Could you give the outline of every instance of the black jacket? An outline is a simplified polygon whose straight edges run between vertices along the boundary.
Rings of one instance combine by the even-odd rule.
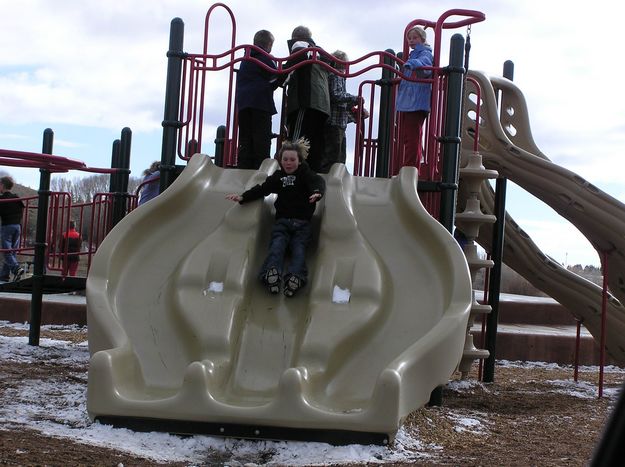
[[[323,67],[318,64],[309,64],[295,70],[289,75],[288,81],[287,104],[287,112],[289,115],[297,111],[304,109],[314,109],[328,116],[330,115],[331,111],[328,78],[328,73]],[[299,46],[306,43],[308,47],[317,47],[312,38],[305,41],[297,41],[290,39],[287,43],[292,54],[303,48]],[[305,53],[297,57],[289,59],[285,65],[285,69],[293,66],[309,58]],[[327,62],[326,58],[320,55],[319,59]]]
[[[272,115],[277,113],[274,102],[273,94],[278,85],[277,75],[266,70],[257,64],[248,60],[244,60],[241,64],[237,74],[236,85],[236,102],[238,112],[247,108],[256,109],[270,113]],[[250,56],[257,59],[273,69],[277,69],[275,63],[266,55],[252,49]]]
[[[310,220],[313,216],[316,204],[309,202],[309,197],[314,193],[325,194],[325,180],[310,168],[304,161],[293,174],[288,175],[281,169],[272,174],[261,185],[256,185],[242,194],[241,204],[262,198],[272,193],[277,193],[277,198],[274,205],[276,209],[276,219],[285,218],[292,218],[306,220]]]
[[[7,191],[0,195],[0,217],[2,225],[8,225],[21,224],[22,220],[22,215],[24,207],[23,201],[1,201],[8,199],[19,199],[18,195]]]

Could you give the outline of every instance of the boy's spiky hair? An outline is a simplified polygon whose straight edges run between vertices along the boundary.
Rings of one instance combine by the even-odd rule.
[[[278,156],[279,160],[281,159],[283,152],[287,150],[291,150],[296,151],[299,161],[302,162],[307,159],[310,147],[310,142],[306,138],[302,137],[293,142],[288,140],[284,141],[279,151]]]

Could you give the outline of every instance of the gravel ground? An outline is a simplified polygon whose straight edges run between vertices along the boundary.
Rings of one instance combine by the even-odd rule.
[[[625,376],[625,368],[607,367],[605,375],[605,397],[597,398],[597,367],[582,367],[577,384],[572,381],[573,368],[549,364],[526,364],[519,362],[498,362],[494,383],[486,384],[476,381],[474,371],[467,380],[453,380],[443,391],[444,406],[438,407],[424,407],[410,415],[404,425],[405,435],[416,443],[401,446],[402,450],[413,451],[410,462],[386,461],[384,455],[374,463],[387,465],[510,466],[582,466],[588,464]],[[144,466],[158,464],[154,459],[120,450],[105,448],[72,439],[48,435],[31,423],[21,426],[13,423],[0,425],[0,465],[77,465]],[[33,363],[0,359],[0,396],[4,407],[25,375],[43,381],[86,385],[87,364],[67,364],[61,359]],[[272,461],[272,452],[260,449],[256,454],[245,457],[229,456],[228,452],[207,452],[201,463],[170,462],[163,465],[289,465]],[[41,337],[64,341],[68,346],[85,344],[86,329],[70,329],[42,330]],[[0,324],[0,336],[26,336],[26,330]],[[325,464],[346,466],[371,464],[345,461]],[[400,448],[392,445],[388,451],[389,457]],[[5,412],[0,407],[0,421]]]

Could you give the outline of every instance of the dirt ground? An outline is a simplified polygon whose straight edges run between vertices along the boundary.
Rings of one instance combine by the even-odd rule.
[[[572,380],[572,369],[553,366],[546,368],[518,368],[511,365],[496,368],[496,382],[490,384],[464,383],[452,384],[443,391],[444,406],[440,407],[427,407],[414,412],[405,423],[406,430],[421,442],[420,452],[429,454],[429,460],[417,465],[476,466],[490,465],[503,466],[584,466],[589,461],[615,399],[578,397],[565,391],[554,391],[554,381]],[[134,456],[127,453],[47,436],[29,428],[17,429],[0,427],[0,465],[103,466],[153,466],[155,461]],[[83,381],[87,368],[66,368],[53,362],[34,365],[0,362],[0,400],[4,399],[7,388],[16,387],[25,371],[40,377],[53,376],[57,378]],[[42,331],[42,337],[78,342],[86,340],[86,331]],[[605,373],[605,389],[621,387],[625,370]],[[459,425],[450,420],[459,416],[471,420],[479,420],[482,430],[459,429]],[[580,381],[596,385],[598,376],[595,370],[580,373]],[[25,335],[25,331],[0,326],[0,335]],[[244,465],[222,458],[207,461],[206,465]],[[186,463],[167,463],[172,466],[182,466]],[[253,460],[245,465],[261,465]]]

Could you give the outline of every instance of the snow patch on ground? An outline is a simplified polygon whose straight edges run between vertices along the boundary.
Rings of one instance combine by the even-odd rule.
[[[86,406],[87,370],[89,358],[87,342],[76,344],[62,340],[40,339],[39,347],[28,345],[28,337],[0,337],[0,361],[30,365],[49,364],[62,366],[65,371],[56,378],[40,379],[26,374],[19,387],[7,389],[0,405],[0,427],[22,426],[39,431],[49,436],[72,439],[83,443],[112,448],[152,459],[158,462],[184,462],[206,464],[219,464],[227,461],[230,465],[243,464],[284,465],[337,465],[345,463],[361,463],[378,464],[390,462],[411,463],[427,460],[429,456],[423,453],[426,447],[432,452],[437,450],[436,446],[424,445],[416,430],[401,427],[392,446],[359,445],[333,446],[324,443],[273,441],[252,441],[221,438],[201,435],[181,437],[164,433],[142,433],[95,423],[88,418]],[[456,432],[468,431],[480,435],[488,433],[488,420],[479,413],[452,411],[447,415]],[[581,398],[593,398],[597,396],[597,386],[587,383],[575,382],[571,379],[549,381],[552,391]],[[488,390],[488,385],[474,380],[457,380],[449,382],[448,389],[471,394],[475,390]],[[497,365],[531,368],[541,367],[554,369],[562,367],[555,364],[536,362],[518,362],[500,361]],[[28,328],[28,324],[12,324],[0,320],[0,326],[23,330]],[[76,331],[78,326],[45,326],[41,329]],[[619,367],[606,367],[605,372],[623,372]],[[618,390],[606,390],[606,396],[616,397]],[[598,371],[592,367],[586,367],[585,371]]]

